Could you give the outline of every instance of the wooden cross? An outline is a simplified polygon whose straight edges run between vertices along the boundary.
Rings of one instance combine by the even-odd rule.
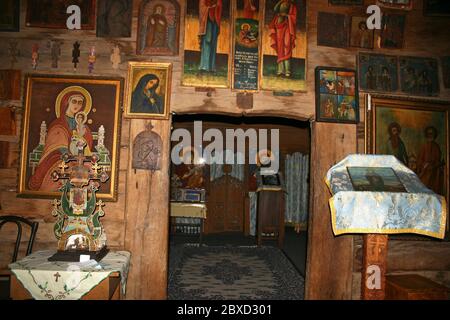
[[[58,282],[59,277],[61,277],[61,276],[58,272],[53,275],[55,278],[55,282]]]

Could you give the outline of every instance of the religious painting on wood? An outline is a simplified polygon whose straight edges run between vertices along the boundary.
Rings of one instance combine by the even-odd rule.
[[[259,53],[260,35],[260,22],[259,24],[260,11],[259,0],[237,0],[235,13],[233,51],[233,60],[232,85],[233,89],[243,91],[257,91],[259,88],[259,75],[260,57]]]
[[[388,167],[347,167],[347,168],[354,191],[386,192],[407,192],[404,186],[401,182],[392,168]]]
[[[130,118],[141,118],[164,119],[168,119],[170,107],[171,79],[172,65],[168,63],[134,62],[129,62],[126,92],[126,100],[125,115]]]
[[[344,48],[348,46],[349,28],[349,23],[347,15],[325,12],[318,12],[317,33],[317,44],[320,46],[324,46]]]
[[[450,88],[450,56],[446,56],[441,58],[442,70],[443,76],[443,80],[445,88]]]
[[[307,44],[306,21],[306,0],[265,0],[264,15],[262,35],[262,67],[261,88],[266,90],[283,91],[306,91],[306,60]]]
[[[161,169],[161,152],[163,147],[163,143],[160,135],[152,131],[153,126],[149,123],[146,130],[139,133],[136,137],[133,142],[133,147],[132,168],[145,170],[156,171]]]
[[[26,25],[28,27],[35,27],[50,28],[67,29],[67,20],[70,15],[67,12],[67,8],[72,5],[76,5],[80,7],[81,11],[81,30],[93,30],[95,27],[95,0],[62,0],[58,1],[46,0],[27,0]]]
[[[413,1],[411,0],[377,0],[377,4],[382,7],[390,8],[395,9],[411,10]]]
[[[121,95],[123,84],[122,78],[104,78],[37,75],[27,75],[24,100],[25,106],[23,124],[19,189],[19,195],[23,197],[55,197],[62,186],[62,182],[54,179],[51,174],[61,168],[63,155],[77,155],[79,149],[83,146],[83,156],[98,158],[97,164],[110,178],[107,182],[99,187],[98,196],[106,200],[116,200],[117,192],[117,183],[119,144],[120,108],[122,102]]]
[[[175,0],[145,0],[140,4],[139,11],[137,45],[137,54],[144,55],[177,55],[179,50],[180,9],[179,3]]]
[[[341,68],[323,67],[316,67],[316,117],[317,121],[329,122],[352,123],[359,123],[359,103],[357,78],[355,70]]]
[[[15,32],[19,31],[20,27],[20,0],[2,0],[0,3],[0,32]]]
[[[21,70],[0,70],[0,100],[20,100],[21,80]]]
[[[450,1],[446,0],[424,0],[424,8],[423,8],[425,17],[426,16],[450,16]]]
[[[384,14],[382,19],[381,32],[381,43],[380,41],[381,48],[398,49],[403,48],[404,37],[404,33],[406,17],[405,15],[389,14]]]
[[[399,57],[400,71],[400,88],[402,92],[412,95],[427,96],[437,96],[440,90],[439,86],[438,65],[437,60],[432,58],[410,57]]]
[[[334,5],[362,5],[364,4],[364,0],[329,0],[329,4]]]
[[[119,38],[124,37],[131,37],[131,29],[133,5],[133,0],[99,0],[97,3],[98,8],[97,17],[97,32],[96,30],[97,37],[115,37]]]
[[[363,16],[351,16],[350,37],[350,46],[369,49],[373,49],[374,45],[374,30],[368,29],[367,24],[367,17]]]
[[[416,173],[424,185],[436,193],[446,197],[448,202],[449,180],[448,172],[449,130],[449,105],[442,104],[435,102],[425,102],[418,100],[410,100],[404,101],[372,97],[371,102],[371,109],[368,114],[369,138],[366,142],[368,153],[393,155],[406,166]]]
[[[188,0],[186,4],[185,29],[184,50],[184,62],[182,80],[182,85],[186,86],[205,87],[220,87],[224,88],[229,87],[230,77],[230,60],[231,47],[230,43],[231,35],[233,31],[231,15],[231,0]]]
[[[390,92],[398,91],[398,58],[395,56],[365,53],[360,53],[359,55],[358,68],[360,89],[367,91]]]

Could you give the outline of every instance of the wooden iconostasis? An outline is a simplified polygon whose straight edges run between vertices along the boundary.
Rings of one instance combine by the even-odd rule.
[[[207,218],[205,222],[204,233],[239,232],[250,235],[250,222],[249,193],[256,191],[256,165],[248,163],[249,147],[247,138],[245,151],[246,155],[246,165],[226,165],[216,167],[207,164],[203,165],[172,165],[171,172],[171,188],[205,189],[206,194]],[[270,133],[270,129],[279,129],[280,159],[279,172],[284,172],[284,160],[286,156],[299,152],[303,154],[310,154],[310,134],[308,122],[266,117],[239,118],[222,116],[190,116],[174,116],[173,121],[173,130],[181,128],[189,130],[193,141],[194,135],[194,121],[202,121],[203,134],[207,129],[214,128],[220,130],[225,138],[226,136],[225,130],[230,129],[267,129]],[[211,142],[203,142],[204,148]],[[179,143],[175,141],[173,145]],[[224,149],[226,144],[224,140]]]

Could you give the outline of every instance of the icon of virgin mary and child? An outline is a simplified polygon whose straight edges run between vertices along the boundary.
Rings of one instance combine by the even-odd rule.
[[[51,173],[56,170],[61,163],[61,156],[66,153],[77,154],[80,152],[87,156],[91,155],[94,145],[93,135],[90,129],[86,124],[88,114],[91,108],[92,100],[88,91],[81,87],[76,86],[72,86],[63,90],[58,96],[56,100],[55,109],[56,119],[49,124],[47,134],[43,137],[41,131],[41,140],[40,144],[44,144],[42,154],[36,167],[28,182],[30,190],[43,191],[56,191],[58,188],[58,183],[53,181],[51,177]]]

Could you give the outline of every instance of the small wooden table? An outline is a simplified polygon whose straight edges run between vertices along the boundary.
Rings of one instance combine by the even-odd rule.
[[[95,287],[91,291],[81,298],[81,300],[121,300],[121,291],[120,276],[119,272],[112,272],[110,276],[102,281]],[[31,295],[23,286],[17,279],[15,275],[11,273],[10,296],[12,300],[29,300],[34,298]]]
[[[35,252],[19,261],[10,264],[10,297],[14,300],[28,299],[47,300],[119,300],[125,293],[126,280],[130,264],[131,254],[126,251],[110,251],[100,262],[90,261],[81,263],[61,261],[48,261],[48,258],[54,256],[55,250],[45,250]]]

